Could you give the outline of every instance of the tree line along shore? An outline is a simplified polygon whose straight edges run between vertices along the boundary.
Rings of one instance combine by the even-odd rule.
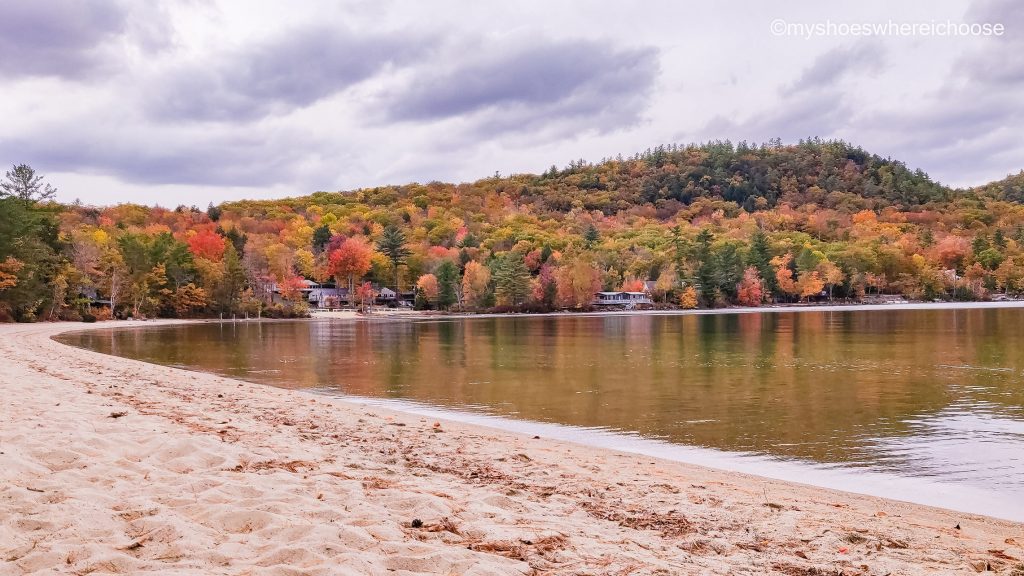
[[[590,310],[599,291],[643,293],[655,308],[704,308],[838,300],[846,302],[894,298],[965,301],[1015,297],[1024,287],[1024,173],[977,188],[953,189],[932,181],[926,174],[841,141],[812,140],[792,145],[715,142],[698,145],[657,147],[628,158],[609,158],[597,163],[578,161],[539,174],[499,175],[460,185],[437,182],[314,194],[278,200],[232,201],[206,207],[92,206],[54,202],[55,190],[28,164],[12,166],[0,185],[0,321],[128,317],[305,316],[311,307],[362,306],[380,299],[385,289],[419,309],[470,311]]]

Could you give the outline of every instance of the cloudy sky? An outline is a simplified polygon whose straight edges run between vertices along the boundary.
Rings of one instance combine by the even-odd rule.
[[[60,189],[59,199],[98,204],[131,201],[169,206],[242,198],[268,198],[414,181],[470,181],[496,173],[541,172],[551,165],[633,153],[658,144],[719,139],[794,142],[804,137],[842,138],[924,170],[946,184],[969,187],[1024,169],[1024,4],[1013,0],[822,2],[818,1],[620,2],[587,0],[498,2],[266,1],[3,0],[0,4],[0,164],[30,163]],[[1002,33],[972,34],[971,24],[1001,25]],[[899,25],[931,26],[930,31],[898,32]],[[870,35],[851,26],[872,26]]]

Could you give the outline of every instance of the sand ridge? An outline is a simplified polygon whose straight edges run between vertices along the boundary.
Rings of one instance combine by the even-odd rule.
[[[1024,524],[754,477],[449,422],[93,353],[55,343],[50,336],[83,324],[0,325],[0,575],[37,573],[296,574],[790,574],[953,574],[988,570],[1024,574]]]

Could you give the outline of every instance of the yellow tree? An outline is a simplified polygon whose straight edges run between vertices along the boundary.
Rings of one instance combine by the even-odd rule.
[[[820,294],[824,287],[825,283],[817,271],[809,271],[801,274],[798,282],[799,296],[803,299]]]
[[[464,300],[474,307],[483,307],[491,277],[490,269],[476,261],[471,261],[466,264],[462,281],[462,289]]]
[[[772,258],[770,262],[771,266],[775,269],[776,283],[780,291],[791,296],[798,296],[802,293],[797,281],[793,277],[793,273],[790,267],[790,263],[793,257],[789,252]]]
[[[208,295],[206,290],[191,283],[181,286],[175,290],[172,300],[176,315],[179,317],[185,317],[192,316],[206,307],[209,303]]]
[[[1021,278],[1021,269],[1015,264],[1011,258],[1006,258],[994,272],[997,285],[1004,293],[1014,292],[1018,291]]]
[[[842,283],[845,279],[845,275],[839,267],[829,260],[823,260],[817,265],[816,269],[821,279],[828,288],[828,296],[830,301],[832,298],[834,286]]]
[[[662,297],[663,301],[667,302],[669,293],[675,288],[678,282],[678,276],[674,262],[670,263],[661,270],[655,284],[655,292]]]
[[[685,309],[695,309],[698,304],[698,294],[696,290],[693,286],[687,286],[683,291],[680,297],[680,306]]]
[[[559,267],[555,274],[556,292],[557,300],[561,306],[573,308],[590,305],[596,292],[600,290],[601,284],[601,275],[599,270],[584,258],[577,257],[568,261]]]
[[[417,288],[428,302],[436,302],[439,292],[439,285],[436,276],[432,274],[425,274],[418,279],[416,284]]]
[[[0,291],[16,286],[18,281],[17,273],[24,267],[23,263],[12,257],[8,256],[3,262],[0,262]]]

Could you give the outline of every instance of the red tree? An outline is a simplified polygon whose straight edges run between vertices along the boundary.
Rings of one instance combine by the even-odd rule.
[[[302,289],[307,288],[304,279],[300,276],[290,276],[280,283],[279,287],[282,297],[292,302],[297,301],[302,297]]]
[[[372,303],[373,299],[376,297],[370,282],[364,282],[357,288],[355,293],[357,302],[359,303],[360,309],[365,310],[368,303]]]
[[[221,261],[226,247],[224,238],[214,232],[208,230],[199,232],[187,239],[190,251],[196,256],[217,262]]]
[[[364,275],[368,272],[371,266],[372,250],[362,239],[353,237],[345,240],[340,246],[329,253],[327,270],[328,274],[335,277],[338,284],[341,284],[341,278],[347,278],[348,282],[350,304],[353,300],[355,279]]]
[[[745,271],[743,277],[737,286],[737,300],[741,305],[748,306],[758,306],[763,302],[765,294],[763,282],[756,268],[752,267],[748,267]]]
[[[644,281],[634,277],[628,277],[623,283],[620,290],[627,292],[646,292],[646,285]]]

